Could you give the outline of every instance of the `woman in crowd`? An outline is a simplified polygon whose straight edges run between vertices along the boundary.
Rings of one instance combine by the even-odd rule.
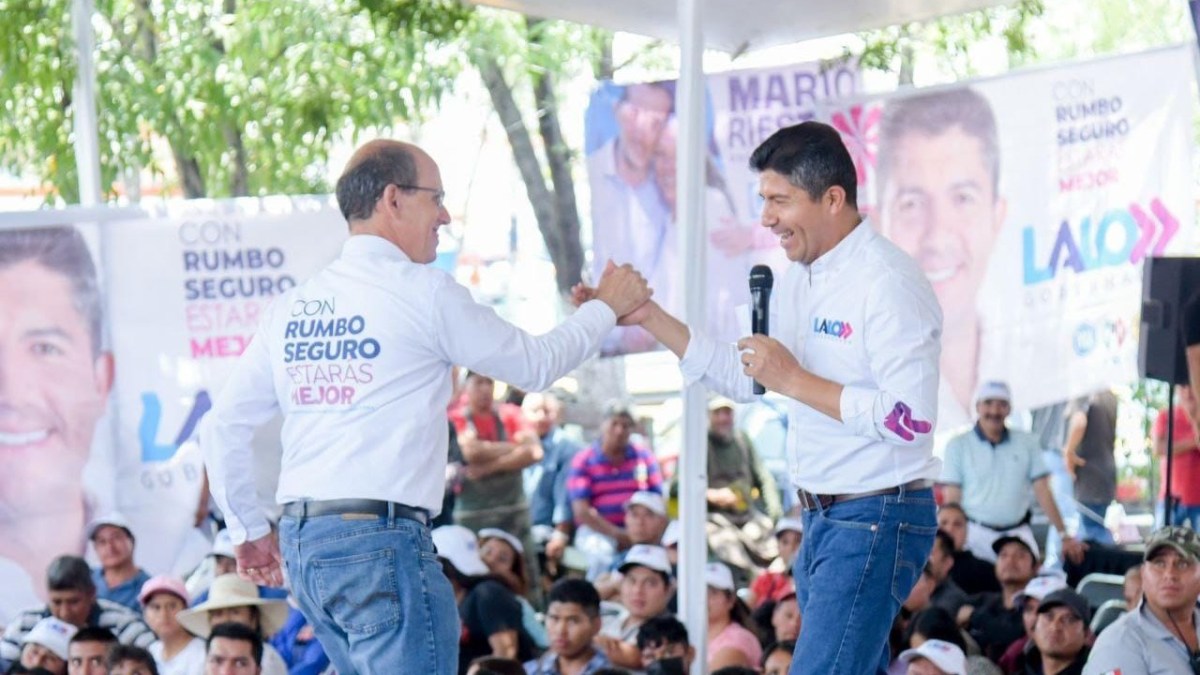
[[[753,630],[748,608],[736,596],[732,572],[728,566],[718,562],[706,565],[705,575],[707,587],[708,631],[709,650],[708,669],[714,671],[722,667],[735,666],[757,668],[762,659],[762,647]]]
[[[786,675],[790,671],[795,645],[794,640],[785,640],[771,644],[765,649],[762,664],[762,675]]]
[[[535,610],[527,598],[530,590],[523,545],[519,539],[510,533],[494,528],[484,528],[479,531],[480,555],[492,575],[505,584],[516,596],[522,607],[522,618],[525,629],[540,649],[546,649],[549,645],[544,626],[538,621]]]
[[[460,644],[459,674],[465,675],[470,664],[479,657],[492,656],[525,662],[536,657],[534,642],[523,626],[521,606],[515,594],[492,573],[479,555],[479,545],[474,533],[462,526],[450,525],[433,529],[432,537],[445,573],[454,591],[463,628]]]
[[[138,598],[143,610],[144,619],[159,639],[149,647],[149,651],[155,660],[162,675],[203,675],[205,666],[205,642],[187,631],[178,621],[177,615],[188,607],[189,602],[187,590],[183,581],[167,575],[159,575],[151,578],[143,584]]]

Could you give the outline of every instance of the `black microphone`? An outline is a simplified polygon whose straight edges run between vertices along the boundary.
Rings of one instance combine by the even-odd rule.
[[[752,298],[751,318],[752,334],[769,335],[769,306],[770,296],[773,285],[773,274],[771,269],[768,265],[758,264],[751,269],[749,277],[749,285]],[[755,380],[753,387],[753,393],[757,395],[765,394],[766,389]]]

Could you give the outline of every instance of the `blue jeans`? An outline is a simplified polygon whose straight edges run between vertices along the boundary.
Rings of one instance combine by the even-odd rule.
[[[931,489],[903,490],[898,494],[857,499],[803,512],[805,534],[793,571],[803,623],[789,675],[863,675],[869,673],[886,674],[890,659],[888,637],[894,618],[922,572],[933,543],[936,530],[935,504]]]
[[[1080,538],[1084,541],[1090,541],[1110,545],[1115,543],[1114,538],[1103,522],[1109,504],[1097,502],[1079,502],[1087,510],[1080,513]]]
[[[409,673],[421,675],[457,675],[460,622],[454,594],[435,552],[428,528],[411,519],[355,516],[329,515],[303,518],[285,516],[280,520],[279,542],[294,596],[340,675],[379,673]]]

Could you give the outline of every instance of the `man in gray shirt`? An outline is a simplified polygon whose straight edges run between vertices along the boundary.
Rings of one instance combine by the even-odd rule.
[[[1103,521],[1108,506],[1116,495],[1116,471],[1114,455],[1118,403],[1114,394],[1108,390],[1097,392],[1074,403],[1067,411],[1068,420],[1066,438],[1062,449],[1066,467],[1074,480],[1076,498],[1084,508],[1081,520],[1080,536],[1082,540],[1112,545],[1114,541]]]
[[[1200,592],[1200,537],[1191,528],[1165,527],[1153,533],[1147,542],[1143,572],[1143,599],[1140,605],[1120,618],[1101,633],[1083,671],[1084,675],[1151,675],[1200,673],[1200,610],[1196,605]]]

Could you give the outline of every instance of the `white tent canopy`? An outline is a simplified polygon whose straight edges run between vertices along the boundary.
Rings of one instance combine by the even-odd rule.
[[[700,0],[696,4],[700,13],[705,47],[735,54],[813,39],[929,19],[1001,4],[998,0]],[[527,15],[564,20],[653,37],[679,41],[684,23],[674,3],[661,0],[604,0],[600,2],[569,0],[469,0],[475,4],[507,9]]]

